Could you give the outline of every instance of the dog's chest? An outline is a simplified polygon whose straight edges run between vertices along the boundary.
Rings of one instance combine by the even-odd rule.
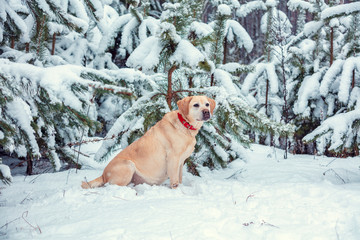
[[[185,160],[191,155],[194,150],[196,142],[195,137],[193,140],[186,143],[184,147],[184,151],[182,153],[180,159],[184,161]]]

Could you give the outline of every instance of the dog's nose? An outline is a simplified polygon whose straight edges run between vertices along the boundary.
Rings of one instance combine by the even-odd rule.
[[[207,109],[205,109],[202,111],[203,115],[203,120],[206,121],[210,119],[210,111]]]

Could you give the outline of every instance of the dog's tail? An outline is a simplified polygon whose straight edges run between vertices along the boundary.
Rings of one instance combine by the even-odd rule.
[[[89,182],[85,181],[85,183],[83,180],[81,187],[84,189],[94,188],[103,186],[105,184],[103,178],[103,176],[101,176]]]

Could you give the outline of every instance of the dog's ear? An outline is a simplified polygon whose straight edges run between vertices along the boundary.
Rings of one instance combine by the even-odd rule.
[[[177,102],[178,107],[181,113],[185,115],[185,116],[189,114],[189,105],[192,98],[193,97],[186,97],[182,99]]]
[[[208,97],[207,98],[210,104],[210,110],[212,115],[213,113],[213,112],[216,106],[216,104],[215,100],[212,99]]]

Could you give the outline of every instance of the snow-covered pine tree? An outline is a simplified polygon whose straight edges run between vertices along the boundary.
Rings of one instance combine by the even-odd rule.
[[[289,70],[287,67],[287,54],[288,44],[292,38],[291,33],[291,25],[286,15],[281,11],[277,9],[278,1],[269,0],[264,3],[267,9],[261,20],[261,31],[264,35],[265,40],[263,56],[253,63],[254,71],[248,74],[244,80],[241,88],[242,92],[247,98],[250,104],[264,114],[274,120],[280,122],[282,119],[285,123],[289,123],[287,101],[289,97],[290,87],[292,84],[289,80]],[[260,139],[258,141],[263,142],[264,140],[268,144],[274,143],[278,145],[276,136],[267,135],[265,139]],[[283,147],[288,146],[285,142]],[[258,5],[258,7],[263,7],[263,5]]]
[[[34,160],[41,158],[49,159],[56,171],[62,167],[61,159],[72,166],[86,164],[88,163],[81,160],[76,164],[75,152],[70,148],[72,143],[80,141],[82,135],[93,135],[100,129],[100,125],[97,121],[98,109],[93,100],[96,94],[106,91],[114,94],[131,95],[131,90],[124,87],[118,87],[122,80],[114,76],[126,76],[130,74],[125,71],[121,71],[104,73],[86,68],[68,65],[44,68],[22,63],[16,63],[3,59],[0,62],[0,136],[1,150],[12,154],[17,157],[26,159],[28,163],[28,173],[31,174],[31,167]],[[135,74],[131,74],[131,78],[137,78]]]
[[[15,1],[11,1],[9,2],[5,0],[0,0],[0,41],[1,45],[5,45],[11,48],[15,48],[15,44],[19,42],[24,46],[29,44],[30,40],[30,35],[31,27],[27,23],[29,19],[29,12],[27,8],[22,4],[21,0]]]
[[[95,68],[102,68],[107,67],[109,59],[119,67],[125,67],[125,64],[128,58],[135,48],[144,40],[148,37],[155,35],[158,29],[158,22],[159,20],[149,15],[150,8],[151,4],[148,1],[144,0],[142,1],[133,1],[128,4],[127,8],[121,13],[112,12],[108,14],[110,18],[108,22],[109,27],[104,31],[101,39],[98,43],[97,56],[95,63]]]
[[[92,61],[95,57],[96,53],[98,39],[101,38],[101,31],[104,31],[107,22],[102,21],[103,17],[104,7],[102,2],[98,0],[90,0],[82,2],[76,0],[62,1],[48,0],[50,1],[30,0],[25,2],[13,0],[8,4],[0,4],[6,6],[7,11],[11,10],[9,6],[20,12],[19,17],[14,10],[6,19],[9,19],[4,24],[4,29],[19,29],[16,31],[6,31],[5,37],[2,41],[2,57],[12,59],[12,61],[27,62],[32,64],[50,66],[59,65],[68,63],[80,65],[88,65],[92,66]],[[6,37],[10,34],[14,35],[14,37]],[[0,16],[6,16],[6,11],[2,15]]]
[[[172,4],[168,3],[164,5],[165,10],[161,16],[161,22],[158,26],[159,30],[155,36],[151,36],[142,41],[138,47],[132,52],[127,61],[128,66],[140,70],[149,75],[149,79],[155,78],[157,81],[149,81],[148,87],[143,87],[138,99],[121,115],[106,135],[109,136],[121,134],[117,139],[111,142],[104,142],[98,153],[95,155],[96,160],[101,160],[105,158],[110,150],[119,146],[123,148],[140,136],[159,120],[161,119],[164,114],[175,107],[176,101],[180,99],[179,93],[188,90],[184,90],[183,85],[187,86],[187,81],[182,78],[181,69],[188,69],[193,68],[199,71],[209,70],[210,67],[204,55],[187,40],[179,35],[173,23],[176,23],[179,29],[183,30],[186,24],[178,19],[175,22],[176,17],[175,12],[180,8],[185,9],[180,3]],[[176,71],[180,74],[175,73]]]
[[[242,144],[248,143],[249,139],[244,132],[251,128],[261,131],[275,132],[279,134],[291,132],[291,126],[278,124],[270,121],[263,115],[248,106],[239,89],[234,83],[230,72],[239,72],[248,69],[237,63],[222,65],[220,59],[217,70],[208,59],[214,56],[210,41],[214,41],[213,29],[198,20],[191,23],[180,18],[189,14],[181,1],[165,4],[158,34],[147,38],[134,50],[128,59],[127,66],[136,68],[150,75],[157,74],[163,78],[155,81],[152,88],[148,88],[116,122],[107,135],[108,136],[121,134],[121,136],[112,142],[104,142],[96,156],[97,160],[105,159],[110,150],[119,146],[123,148],[141,135],[167,112],[175,107],[176,101],[189,94],[205,94],[216,99],[218,105],[217,113],[210,124],[206,122],[198,136],[198,143],[192,161],[212,167],[219,166],[225,166],[227,162],[242,157]],[[213,72],[214,80],[212,83],[210,76]],[[226,23],[223,29],[218,31],[225,31]]]
[[[289,0],[287,4],[290,10],[295,12],[297,13],[297,17],[296,26],[297,26],[296,31],[296,35],[300,34],[303,30],[304,26],[306,22],[306,14],[312,14],[318,10],[318,9],[313,6],[315,5],[311,3],[315,1],[295,0]]]
[[[322,24],[321,32],[326,31],[329,37],[324,39],[328,41],[324,46],[327,48],[321,50],[326,52],[326,59],[320,59],[319,70],[316,74],[319,88],[318,92],[309,95],[324,101],[322,111],[323,117],[319,127],[305,137],[304,140],[308,142],[316,140],[318,152],[321,154],[326,151],[330,154],[336,154],[344,156],[351,155],[359,155],[359,142],[360,136],[359,127],[360,123],[359,100],[360,67],[359,62],[360,58],[359,45],[359,29],[360,3],[356,2],[344,4],[339,4],[334,2],[330,2],[331,5],[323,8],[319,25]],[[302,100],[305,106],[309,98],[304,96]]]

